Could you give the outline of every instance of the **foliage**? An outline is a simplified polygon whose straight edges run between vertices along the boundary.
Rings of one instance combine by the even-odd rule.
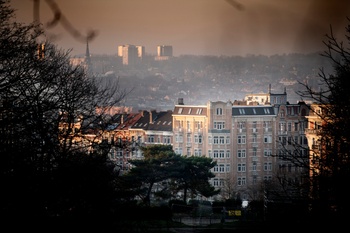
[[[349,193],[344,187],[350,177],[350,144],[350,134],[348,129],[350,128],[349,114],[350,108],[350,88],[348,84],[350,76],[350,55],[348,46],[350,41],[350,23],[346,28],[346,33],[347,43],[340,42],[333,36],[332,27],[324,42],[327,49],[322,55],[330,60],[334,69],[334,74],[327,74],[322,68],[319,75],[321,80],[320,88],[314,89],[304,83],[305,90],[298,92],[302,97],[311,98],[320,107],[321,111],[317,112],[311,109],[322,121],[319,133],[321,147],[319,151],[311,150],[316,155],[314,157],[318,166],[317,172],[314,172],[312,179],[312,197],[314,214],[324,216],[337,218],[346,216],[350,206]]]
[[[127,93],[119,88],[118,83],[108,85],[87,74],[83,66],[74,66],[70,63],[69,51],[59,50],[56,46],[46,39],[40,24],[22,25],[14,21],[14,12],[9,6],[9,1],[0,0],[0,106],[0,170],[3,193],[3,197],[1,201],[1,213],[11,218],[28,218],[81,216],[82,215],[96,216],[102,213],[109,213],[113,203],[116,176],[113,166],[101,149],[92,145],[99,143],[95,138],[91,138],[88,149],[82,140],[89,140],[82,137],[91,129],[96,129],[97,137],[104,129],[104,122],[109,120],[103,112],[96,112],[97,108],[116,105]]]
[[[179,191],[183,191],[184,195],[184,202],[186,202],[187,192],[190,189],[192,197],[200,194],[206,197],[212,196],[220,192],[210,185],[209,179],[215,176],[210,170],[216,163],[211,158],[190,156],[191,157],[186,157],[175,154],[171,146],[165,145],[155,145],[143,148],[145,156],[145,160],[131,160],[130,162],[133,166],[133,167],[128,174],[120,179],[128,181],[123,183],[127,185],[125,189],[139,196],[145,205],[150,205],[150,198],[152,194],[163,199],[175,197]],[[158,191],[155,191],[155,184],[157,187]]]

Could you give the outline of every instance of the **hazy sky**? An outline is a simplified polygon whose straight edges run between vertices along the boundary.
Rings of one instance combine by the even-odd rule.
[[[145,46],[146,53],[156,54],[156,45],[172,45],[175,56],[184,54],[207,55],[223,55],[232,56],[236,55],[259,54],[266,55],[323,51],[325,47],[322,42],[325,34],[330,32],[330,25],[332,25],[334,32],[340,40],[344,40],[345,28],[349,22],[346,17],[350,17],[350,0],[344,0],[40,0],[40,21],[47,27],[46,33],[57,44],[64,49],[73,49],[72,55],[85,54],[86,44],[73,36],[65,28],[63,22],[68,22],[79,33],[86,35],[88,31],[94,30],[98,33],[89,44],[90,54],[105,54],[116,55],[118,45],[128,44],[141,45]],[[11,7],[15,9],[17,21],[27,23],[33,20],[34,0],[11,0]],[[46,26],[55,17],[49,3],[56,3],[64,18],[52,27]]]

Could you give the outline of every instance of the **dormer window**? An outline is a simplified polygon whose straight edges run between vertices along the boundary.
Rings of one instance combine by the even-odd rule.
[[[264,108],[264,113],[266,114],[270,114],[270,109],[266,108]]]
[[[239,111],[240,114],[243,115],[245,114],[245,110],[240,108]]]

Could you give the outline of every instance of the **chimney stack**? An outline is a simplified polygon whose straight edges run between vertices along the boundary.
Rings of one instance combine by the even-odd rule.
[[[154,121],[153,120],[152,118],[153,118],[152,114],[152,110],[150,110],[149,113],[149,122],[150,124]]]
[[[178,98],[178,105],[184,105],[184,103],[183,98]]]

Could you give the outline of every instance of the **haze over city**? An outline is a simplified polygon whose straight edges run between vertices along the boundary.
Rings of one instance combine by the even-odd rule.
[[[89,43],[91,54],[99,54],[112,55],[116,54],[118,45],[132,44],[145,46],[146,53],[155,54],[157,45],[171,45],[175,56],[187,54],[199,55],[232,56],[245,56],[250,54],[263,55],[318,52],[324,49],[323,41],[331,26],[336,37],[343,40],[347,18],[350,14],[350,2],[345,0],[328,0],[324,1],[314,0],[244,0],[147,0],[143,1],[137,0],[62,0],[58,1],[48,0],[11,0],[11,5],[15,10],[16,18],[18,22],[29,23],[33,21],[35,13],[33,6],[35,2],[40,4],[40,10],[36,16],[45,27],[47,36],[56,44],[64,49],[72,49],[71,55],[81,55],[85,53],[86,42],[78,38],[79,33],[84,38],[90,31],[96,34]],[[55,21],[53,9],[61,11],[61,17],[59,21]],[[76,36],[69,32],[73,29]],[[49,22],[55,22],[49,26]]]

